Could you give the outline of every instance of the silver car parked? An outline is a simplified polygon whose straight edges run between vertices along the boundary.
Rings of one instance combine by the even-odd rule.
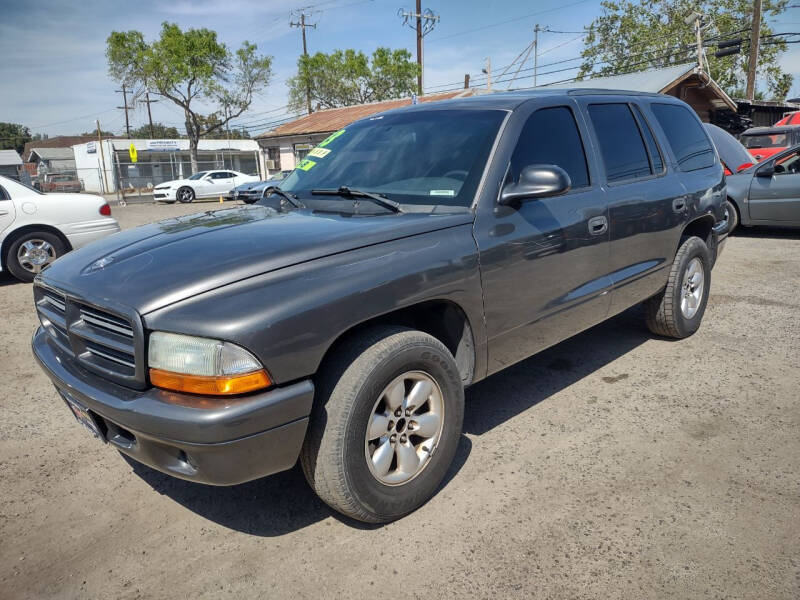
[[[800,227],[800,145],[796,145],[760,163],[735,174],[727,176],[727,189],[728,199],[735,209],[729,218],[733,219],[729,227],[731,231],[739,222],[744,226],[754,226],[758,225],[788,227]]]

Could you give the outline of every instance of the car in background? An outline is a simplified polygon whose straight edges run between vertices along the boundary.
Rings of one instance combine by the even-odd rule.
[[[230,198],[234,200],[240,200],[247,204],[251,204],[257,201],[263,196],[263,192],[267,187],[276,186],[287,176],[291,173],[291,170],[285,170],[277,173],[269,179],[262,181],[247,183],[238,186],[231,190]]]
[[[82,191],[82,185],[80,181],[75,175],[52,173],[46,173],[39,182],[39,188],[42,192],[51,193],[78,193]]]
[[[800,126],[800,111],[796,111],[788,114],[774,124],[776,126],[792,125],[796,126]]]
[[[261,179],[255,175],[251,175],[229,170],[208,170],[196,173],[185,179],[180,179],[158,184],[154,189],[154,200],[170,203],[176,202],[187,203],[193,202],[197,198],[213,198],[222,196],[227,197],[233,188],[245,183],[257,182]]]
[[[109,235],[121,231],[117,221],[111,217],[110,207],[102,197],[89,194],[75,194],[43,193],[13,179],[0,175],[0,271],[9,271],[18,279],[29,282],[48,265],[67,252]]]
[[[753,158],[736,138],[723,129],[715,125],[708,123],[704,123],[704,127],[711,138],[717,150],[724,167],[726,175],[731,175],[747,168],[754,164]]]
[[[795,145],[800,144],[800,127],[789,125],[785,126],[757,127],[748,129],[740,135],[740,140],[742,144],[756,160],[756,162],[760,162]]]
[[[795,146],[741,172],[727,177],[727,188],[728,202],[734,206],[733,219],[729,231],[739,223],[745,226],[757,225],[787,227],[800,227],[800,145]]]

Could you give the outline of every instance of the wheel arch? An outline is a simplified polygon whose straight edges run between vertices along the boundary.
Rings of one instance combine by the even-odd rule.
[[[6,234],[0,246],[0,265],[4,270],[7,268],[6,261],[6,256],[10,247],[19,237],[28,233],[39,232],[44,232],[52,234],[58,237],[64,243],[65,247],[68,252],[73,249],[71,244],[68,239],[61,230],[51,225],[43,224],[26,224]]]
[[[352,326],[340,334],[330,345],[320,361],[320,369],[335,354],[340,346],[353,336],[378,325],[399,325],[422,331],[431,335],[445,345],[454,357],[464,386],[471,383],[475,375],[476,356],[474,330],[466,313],[461,306],[451,300],[443,299],[433,299],[404,307],[373,317]]]

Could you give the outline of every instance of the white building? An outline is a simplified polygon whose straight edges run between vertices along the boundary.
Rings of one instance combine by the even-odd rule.
[[[140,139],[114,139],[101,142],[89,142],[72,146],[78,177],[83,183],[84,189],[89,192],[110,193],[117,191],[118,187],[125,189],[149,190],[162,182],[187,177],[192,174],[188,139],[164,139],[160,140]],[[229,169],[263,177],[266,173],[263,157],[256,140],[201,140],[198,149],[198,170]],[[132,143],[136,150],[136,162],[132,160],[130,149]]]

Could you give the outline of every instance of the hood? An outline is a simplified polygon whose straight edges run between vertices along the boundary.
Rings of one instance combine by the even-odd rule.
[[[178,179],[176,180],[166,181],[158,184],[154,187],[156,188],[181,186],[182,185],[190,185],[195,182],[188,179]]]
[[[274,183],[270,181],[253,181],[251,182],[245,183],[235,187],[234,190],[243,191],[264,188]]]
[[[469,223],[474,219],[471,212],[452,214],[407,213],[372,216],[349,216],[308,211],[280,212],[269,207],[254,205],[206,212],[166,220],[115,234],[65,255],[44,271],[40,277],[45,283],[82,297],[99,305],[121,304],[144,314],[180,300],[250,277],[336,253],[400,238]]]

